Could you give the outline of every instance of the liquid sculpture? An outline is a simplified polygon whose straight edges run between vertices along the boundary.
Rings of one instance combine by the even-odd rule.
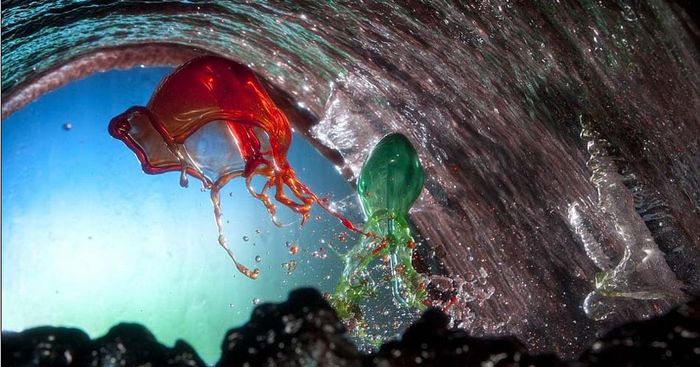
[[[276,207],[266,191],[274,187],[274,199],[302,216],[302,225],[308,218],[312,205],[316,203],[340,220],[350,230],[360,232],[352,223],[331,209],[300,181],[286,159],[292,136],[291,127],[285,115],[278,109],[252,71],[244,66],[220,57],[206,56],[191,60],[177,69],[162,81],[152,96],[147,106],[134,106],[112,120],[109,125],[109,134],[125,143],[136,154],[145,173],[156,174],[172,171],[180,171],[180,186],[187,187],[189,175],[199,179],[210,192],[215,214],[219,243],[226,251],[240,272],[253,279],[258,277],[259,269],[251,270],[237,261],[223,234],[221,217],[220,190],[233,178],[240,176],[245,177],[248,191],[263,203],[275,222]],[[265,176],[266,182],[258,193],[252,188],[252,180],[255,175]]]
[[[406,137],[395,132],[383,138],[374,148],[361,170],[358,181],[358,192],[363,211],[367,219],[364,229],[374,235],[365,237],[344,256],[345,264],[343,275],[331,299],[340,316],[347,319],[361,320],[359,301],[375,293],[377,286],[370,276],[369,265],[376,260],[381,260],[388,268],[389,275],[385,278],[390,281],[393,297],[402,306],[422,309],[425,295],[424,279],[415,270],[412,264],[413,251],[416,245],[411,235],[408,219],[408,211],[422,191],[424,180],[424,173],[417,154],[414,148]]]
[[[597,190],[597,201],[589,204],[583,202],[571,204],[568,211],[569,222],[582,243],[587,254],[600,271],[595,276],[595,289],[586,296],[583,305],[584,313],[594,320],[602,320],[636,303],[653,305],[655,301],[667,300],[676,303],[681,302],[686,298],[683,284],[669,266],[664,252],[660,250],[649,228],[637,211],[635,193],[628,189],[618,164],[625,162],[611,156],[612,144],[593,128],[592,121],[580,117],[581,129],[581,137],[586,143],[590,156],[587,165],[591,173],[591,183]],[[584,215],[590,204],[593,213],[610,220],[613,230],[597,225]]]

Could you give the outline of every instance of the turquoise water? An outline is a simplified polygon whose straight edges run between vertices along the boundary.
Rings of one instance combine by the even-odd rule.
[[[132,152],[106,132],[110,119],[136,103],[144,106],[160,79],[169,72],[168,68],[141,69],[114,71],[94,75],[52,92],[3,121],[2,130],[2,310],[2,330],[19,330],[40,325],[79,327],[97,338],[118,322],[139,322],[153,331],[158,340],[170,346],[180,337],[191,343],[208,363],[216,362],[224,332],[247,321],[255,302],[282,301],[293,287],[310,286],[332,292],[343,265],[327,247],[345,228],[318,209],[302,229],[298,217],[282,210],[281,221],[290,225],[280,228],[273,226],[263,205],[247,193],[243,180],[234,180],[223,189],[224,230],[240,261],[263,271],[256,282],[239,274],[225,252],[217,245],[217,233],[208,192],[202,192],[194,179],[186,190],[179,186],[179,174],[145,175]],[[354,191],[331,164],[296,134],[288,158],[302,180],[322,196],[332,192],[333,198],[352,203]],[[289,253],[286,242],[300,245],[300,253],[294,256]],[[290,274],[282,266],[292,260],[297,261],[297,269]],[[323,246],[328,251],[325,259],[311,255]],[[345,213],[358,220],[359,211]]]

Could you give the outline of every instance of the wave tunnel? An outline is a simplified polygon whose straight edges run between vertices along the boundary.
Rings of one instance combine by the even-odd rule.
[[[386,1],[382,2],[172,1],[2,1],[2,333],[42,326],[76,327],[95,339],[120,322],[144,324],[166,346],[184,338],[209,366],[219,360],[225,331],[244,324],[259,304],[283,301],[296,287],[315,287],[335,309],[358,348],[368,353],[400,334],[430,306],[443,310],[449,325],[476,337],[514,336],[530,354],[551,353],[564,360],[576,358],[604,333],[624,323],[657,317],[700,295],[700,36],[697,7],[692,1]]]

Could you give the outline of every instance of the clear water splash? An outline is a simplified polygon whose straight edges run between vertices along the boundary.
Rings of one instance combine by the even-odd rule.
[[[610,143],[605,139],[592,127],[590,122],[580,118],[582,128],[581,137],[587,144],[587,150],[590,156],[587,165],[591,173],[590,182],[597,190],[597,202],[589,204],[578,202],[571,205],[568,210],[568,219],[569,223],[583,245],[586,253],[600,271],[595,276],[595,289],[586,296],[583,302],[584,312],[593,319],[601,320],[616,312],[630,300],[648,301],[653,300],[680,300],[684,298],[681,283],[666,262],[664,253],[659,249],[643,219],[636,211],[633,193],[624,185],[622,176],[615,161],[610,155]],[[584,206],[597,218],[606,221],[599,227],[595,226],[583,213]]]

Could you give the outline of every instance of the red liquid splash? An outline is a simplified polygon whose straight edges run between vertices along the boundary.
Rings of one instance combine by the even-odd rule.
[[[222,229],[220,197],[220,189],[236,176],[244,176],[249,192],[263,203],[275,222],[276,207],[267,192],[274,187],[274,199],[302,216],[302,225],[308,218],[312,205],[316,203],[342,222],[349,230],[362,233],[352,222],[330,208],[299,180],[286,159],[292,136],[292,130],[286,116],[279,110],[250,69],[227,59],[213,56],[206,56],[191,60],[177,69],[162,81],[146,107],[134,106],[112,120],[109,125],[110,134],[123,142],[136,153],[144,171],[150,175],[173,171],[181,171],[180,185],[188,186],[187,174],[199,179],[210,190],[219,234],[219,243],[227,252],[240,272],[253,279],[259,275],[259,269],[251,270],[238,262],[226,242]],[[267,181],[258,193],[252,188],[252,180],[255,175],[263,176]],[[285,193],[285,188],[291,192],[291,197]]]

